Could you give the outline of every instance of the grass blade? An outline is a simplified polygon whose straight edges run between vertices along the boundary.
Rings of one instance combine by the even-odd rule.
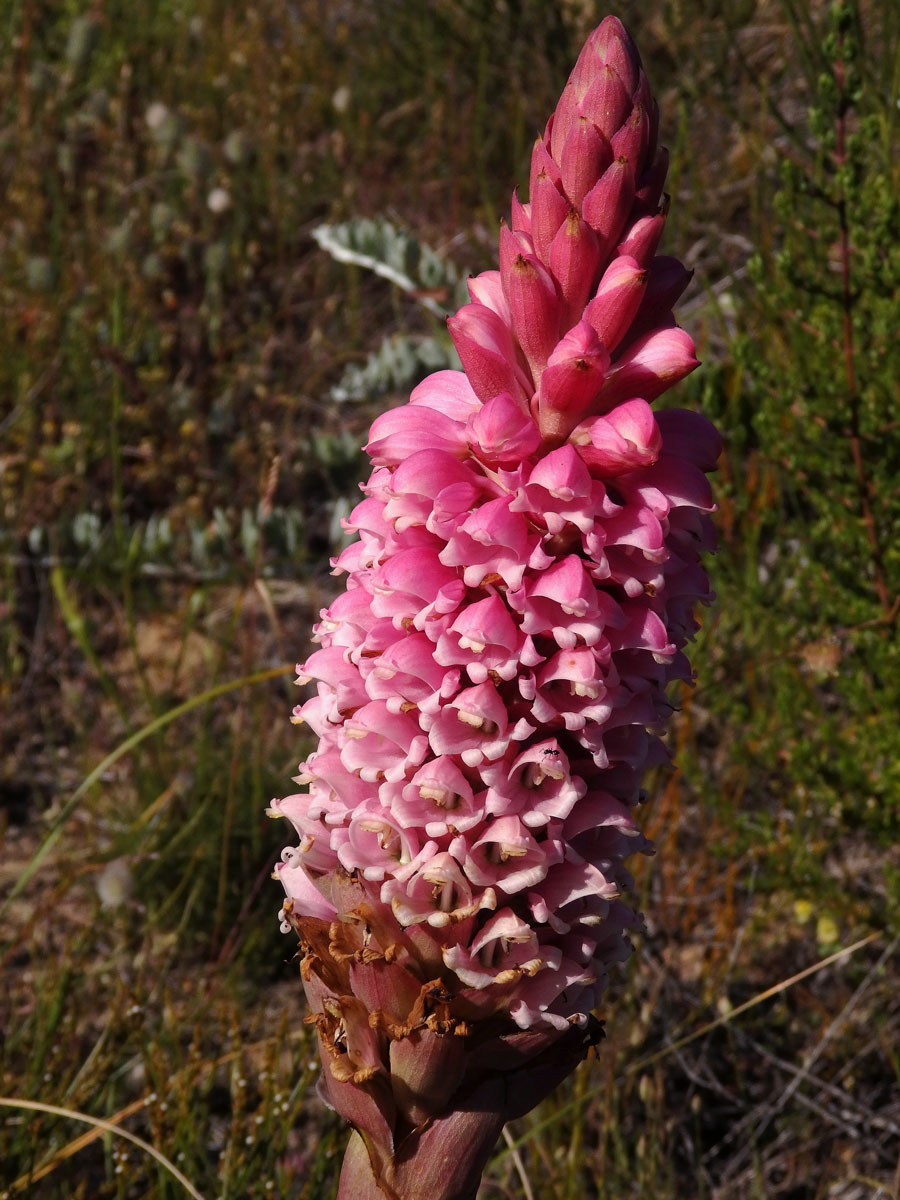
[[[294,666],[285,665],[249,674],[217,685],[176,706],[149,722],[126,739],[99,763],[85,778],[66,803],[54,821],[51,830],[20,876],[0,908],[0,918],[4,915],[13,899],[20,893],[34,875],[61,835],[66,823],[84,796],[111,766],[152,735],[187,713],[224,694],[292,673]]]
[[[60,1116],[91,1125],[97,1128],[125,1139],[152,1157],[177,1180],[194,1200],[203,1200],[202,1196],[176,1166],[157,1149],[140,1137],[105,1120],[74,1110],[38,1101],[9,1097],[0,1097],[0,1106],[24,1109]]]

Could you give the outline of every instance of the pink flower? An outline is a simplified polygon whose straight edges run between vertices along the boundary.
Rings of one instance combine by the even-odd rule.
[[[673,409],[656,414],[650,403],[697,366],[692,340],[670,312],[690,277],[678,261],[656,255],[668,208],[659,204],[668,158],[657,146],[657,115],[635,47],[619,22],[608,17],[590,37],[532,159],[530,201],[514,199],[511,226],[500,228],[499,267],[470,281],[471,300],[448,323],[465,372],[438,372],[373,424],[367,447],[374,469],[346,526],[359,536],[334,563],[347,588],[324,612],[297,682],[315,681],[316,693],[294,710],[320,740],[298,780],[310,790],[272,805],[298,832],[277,871],[287,894],[281,920],[300,935],[303,975],[325,1063],[325,1095],[366,1137],[351,1144],[339,1194],[375,1197],[379,1178],[397,1198],[471,1196],[502,1117],[528,1109],[584,1055],[609,966],[628,955],[628,932],[641,923],[626,901],[631,880],[623,860],[650,847],[633,823],[644,772],[668,756],[658,736],[671,709],[665,688],[690,673],[683,648],[695,629],[693,608],[710,595],[699,553],[712,548],[709,483],[719,448],[718,435],[700,415]],[[431,1161],[457,1160],[464,1184],[454,1192]]]

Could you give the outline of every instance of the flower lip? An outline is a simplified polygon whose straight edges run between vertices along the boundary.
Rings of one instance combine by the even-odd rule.
[[[404,827],[423,827],[429,837],[441,837],[449,832],[451,825],[459,833],[464,833],[482,821],[484,809],[483,792],[476,796],[470,783],[451,756],[443,755],[426,761],[412,776],[409,782],[401,785],[400,794],[393,799],[391,810]]]
[[[467,877],[478,886],[491,886],[506,895],[511,895],[526,888],[533,888],[545,877],[550,866],[562,858],[562,845],[555,838],[549,837],[539,843],[517,816],[508,815],[499,817],[487,825],[481,836],[469,849],[460,845],[459,850],[465,856],[464,869]]]

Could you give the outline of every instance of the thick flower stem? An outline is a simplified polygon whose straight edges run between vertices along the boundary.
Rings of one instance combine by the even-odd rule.
[[[479,1183],[506,1122],[523,1116],[560,1083],[585,1056],[603,1033],[598,1023],[592,1020],[584,1031],[573,1026],[563,1035],[524,1035],[516,1033],[468,1050],[470,1071],[476,1078],[462,1085],[439,1114],[412,1128],[408,1121],[399,1118],[391,1134],[385,1131],[380,1139],[354,1130],[342,1168],[338,1200],[475,1200]]]
[[[455,1113],[442,1122],[453,1121],[455,1135],[449,1138],[440,1120],[419,1135],[413,1135],[388,1165],[381,1178],[377,1180],[363,1139],[356,1130],[351,1134],[340,1177],[338,1200],[476,1200],[479,1182],[502,1129],[503,1121],[498,1113]]]
[[[346,1150],[340,1177],[337,1200],[384,1200],[393,1194],[379,1186],[376,1180],[365,1144],[360,1134],[353,1130]]]

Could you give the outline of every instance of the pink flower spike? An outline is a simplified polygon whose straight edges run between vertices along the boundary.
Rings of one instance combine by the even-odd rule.
[[[704,417],[668,407],[655,415],[649,403],[697,366],[693,343],[671,312],[690,275],[677,260],[656,254],[668,211],[666,150],[658,145],[659,116],[635,47],[620,21],[607,17],[588,39],[532,156],[528,203],[513,195],[510,224],[499,229],[499,267],[468,280],[471,299],[447,324],[464,370],[436,372],[413,390],[409,403],[377,417],[370,433],[371,474],[343,527],[352,538],[332,562],[345,588],[322,612],[298,680],[312,685],[292,715],[319,739],[295,777],[300,790],[266,811],[287,818],[296,836],[276,870],[286,895],[279,921],[300,938],[298,958],[322,1057],[321,1094],[355,1126],[338,1189],[339,1199],[470,1200],[504,1122],[523,1115],[582,1060],[598,1029],[593,1016],[612,964],[626,958],[640,919],[624,899],[634,883],[624,863],[632,853],[652,853],[633,816],[647,770],[669,758],[661,736],[675,700],[666,689],[692,675],[684,647],[697,630],[695,607],[711,598],[701,556],[715,547],[709,473],[722,443]]]

